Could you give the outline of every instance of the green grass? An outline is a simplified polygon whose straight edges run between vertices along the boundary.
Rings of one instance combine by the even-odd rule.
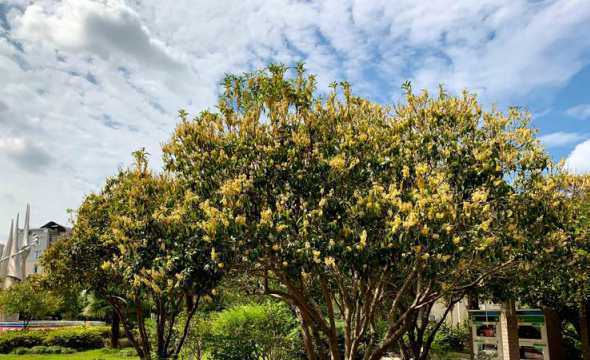
[[[469,354],[465,353],[449,352],[441,352],[433,351],[432,355],[432,359],[435,360],[469,360],[470,358]]]
[[[99,349],[95,350],[83,351],[71,354],[46,354],[40,355],[26,354],[22,355],[6,354],[8,355],[0,354],[0,360],[33,360],[37,359],[42,360],[59,360],[63,359],[68,360],[120,360],[124,359],[126,360],[137,359],[137,356],[127,356],[128,349],[121,350],[105,349]]]

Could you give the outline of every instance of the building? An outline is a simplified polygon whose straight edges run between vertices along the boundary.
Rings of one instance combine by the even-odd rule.
[[[38,228],[30,228],[30,206],[27,204],[24,223],[24,227],[20,229],[19,222],[19,214],[17,214],[16,221],[11,221],[9,236],[5,244],[0,245],[0,288],[7,288],[12,285],[15,281],[20,281],[32,274],[38,273],[42,271],[39,260],[43,252],[62,235],[69,233],[70,229],[55,222],[51,221]]]
[[[25,277],[41,271],[41,267],[38,262],[43,252],[62,235],[69,233],[70,229],[52,221],[51,221],[38,228],[29,229],[29,238],[38,238],[38,244],[33,245],[31,252],[26,259],[25,266],[25,271],[24,275]],[[20,231],[24,232],[24,229]],[[24,238],[24,233],[22,235]]]

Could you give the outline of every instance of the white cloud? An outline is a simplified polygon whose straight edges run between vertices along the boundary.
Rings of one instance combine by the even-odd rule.
[[[560,132],[551,133],[546,135],[540,136],[540,140],[545,146],[549,148],[556,147],[560,147],[572,144],[580,141],[585,138],[584,134],[569,132],[558,131]]]
[[[575,118],[582,119],[589,119],[590,117],[590,104],[581,104],[570,108],[566,110],[566,114]]]
[[[590,139],[589,139],[577,145],[568,157],[566,161],[566,167],[571,171],[575,173],[585,173],[590,172]]]
[[[135,12],[120,1],[108,0],[101,2],[95,1],[65,0],[58,3],[51,1],[44,1],[31,4],[16,22],[15,38],[19,40],[50,44],[60,49],[76,52],[82,51],[96,54],[104,59],[119,55],[131,57],[140,62],[170,70],[180,64],[174,57],[169,49],[156,39],[152,37],[147,28],[143,26]]]
[[[0,31],[0,137],[4,143],[0,158],[0,190],[14,196],[16,203],[0,202],[0,226],[14,214],[16,204],[32,202],[34,215],[40,222],[51,219],[64,222],[67,216],[64,209],[77,206],[85,193],[94,190],[122,164],[128,163],[130,151],[145,146],[158,166],[161,142],[166,140],[175,124],[177,110],[182,107],[193,113],[215,106],[219,82],[224,74],[250,70],[272,61],[289,63],[304,60],[311,72],[318,74],[321,89],[333,80],[348,80],[364,95],[390,101],[404,79],[412,79],[417,87],[433,88],[442,81],[452,90],[467,88],[480,92],[486,100],[522,104],[527,95],[541,88],[562,86],[583,66],[589,64],[590,32],[590,3],[583,0],[561,0],[537,2],[518,0],[449,1],[441,0],[431,2],[334,0],[297,2],[288,0],[200,1],[188,0],[164,1],[82,0],[6,0],[0,10],[6,11],[7,27]],[[565,133],[545,139],[554,144],[574,141]],[[51,160],[34,162],[47,153]]]
[[[22,138],[7,137],[5,138],[0,137],[0,155],[6,156],[23,169],[27,171],[34,171],[38,173],[43,172],[45,168],[49,166],[53,160],[49,153],[47,151],[37,144],[32,143],[26,139]]]
[[[590,30],[590,4],[585,0],[536,2],[506,0],[502,1],[441,1],[417,3],[413,5],[408,2],[384,2],[371,11],[365,9],[359,13],[378,14],[377,20],[389,35],[383,46],[396,47],[410,69],[410,75],[417,87],[434,88],[442,81],[452,90],[461,90],[466,87],[477,91],[489,101],[513,101],[514,96],[521,97],[541,88],[563,86],[587,61],[590,38],[580,35]],[[364,23],[372,22],[373,16],[363,18]],[[365,8],[365,2],[359,2],[359,8]]]

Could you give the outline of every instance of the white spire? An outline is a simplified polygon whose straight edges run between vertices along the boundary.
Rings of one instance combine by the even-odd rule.
[[[13,237],[14,219],[12,219],[11,222],[9,236],[7,242],[4,247],[1,258],[3,261],[0,262],[0,278],[3,278],[7,276],[7,269],[10,253],[11,247],[12,249]]]
[[[21,279],[24,279],[26,272],[26,267],[27,259],[31,251],[31,249],[29,246],[31,243],[29,236],[30,220],[30,206],[31,205],[27,204],[25,216],[25,220],[23,234],[23,241],[21,246],[22,252],[19,256],[20,268],[20,275]]]
[[[28,246],[30,243],[29,236],[29,232],[30,212],[30,206],[31,205],[27,204],[25,216],[24,231],[22,247]]]
[[[20,263],[20,256],[17,255],[17,253],[20,249],[19,238],[19,214],[17,214],[15,230],[14,231],[13,238],[14,238],[10,248],[10,257],[7,263],[7,276],[15,278],[19,280],[22,280],[21,268]]]

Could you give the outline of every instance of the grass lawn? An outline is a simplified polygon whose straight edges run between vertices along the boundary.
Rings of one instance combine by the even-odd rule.
[[[42,360],[59,360],[63,359],[68,360],[116,360],[127,359],[125,360],[137,359],[137,356],[127,356],[127,350],[98,349],[94,350],[84,351],[71,354],[42,354],[38,355],[30,354],[19,355],[9,354],[5,355],[0,353],[0,360],[33,360],[37,359]]]
[[[442,353],[433,352],[432,357],[433,360],[469,360],[470,358],[469,354],[465,353],[458,353],[454,352]]]
[[[21,355],[7,354],[9,355],[0,354],[0,360],[33,360],[37,359],[42,360],[58,360],[62,359],[71,360],[128,360],[137,359],[137,356],[127,356],[127,350],[98,349],[74,353],[72,354],[49,354],[37,355],[29,354]],[[432,353],[432,360],[468,360],[470,355],[463,353],[454,353]]]

